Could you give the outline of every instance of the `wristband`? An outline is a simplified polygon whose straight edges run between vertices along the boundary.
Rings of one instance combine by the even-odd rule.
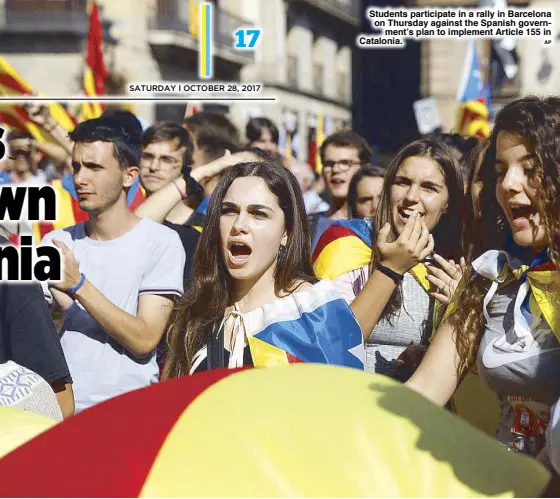
[[[194,179],[190,175],[192,168],[188,166],[185,166],[182,171],[182,175],[185,180],[189,197],[195,197],[199,195],[203,195],[204,191],[203,187]]]
[[[403,281],[404,277],[402,274],[400,274],[385,266],[380,263],[377,263],[375,268],[390,278],[397,284],[398,284]]]
[[[189,195],[187,194],[183,194],[176,181],[177,180],[172,180],[173,183],[179,192],[181,196],[182,200],[184,200],[188,199]]]
[[[69,291],[69,294],[74,295],[79,291],[84,284],[85,282],[85,276],[82,272],[81,274],[81,277],[79,283],[73,288]]]

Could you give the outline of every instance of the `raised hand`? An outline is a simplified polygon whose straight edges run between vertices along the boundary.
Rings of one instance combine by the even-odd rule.
[[[53,288],[66,293],[73,289],[81,280],[81,275],[78,262],[70,249],[61,241],[53,239],[53,244],[60,250],[63,262],[63,273],[61,281],[51,284]]]
[[[411,269],[433,252],[434,246],[434,240],[426,225],[417,211],[415,210],[409,218],[403,230],[397,239],[393,242],[387,242],[391,227],[388,222],[380,231],[378,237],[377,247],[381,257],[381,264],[402,275]]]
[[[51,125],[52,117],[49,109],[47,105],[39,103],[30,103],[23,106],[28,115],[31,120],[35,123],[41,126],[46,126]]]
[[[444,304],[448,304],[451,300],[466,268],[466,263],[463,257],[458,264],[451,260],[447,261],[441,256],[434,254],[434,258],[438,264],[437,266],[433,265],[426,265],[428,273],[425,278],[434,286],[435,290],[430,293],[437,300]]]

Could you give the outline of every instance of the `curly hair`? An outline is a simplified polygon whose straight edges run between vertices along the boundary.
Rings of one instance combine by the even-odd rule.
[[[560,143],[558,139],[560,132],[560,97],[539,98],[530,96],[512,102],[501,109],[497,116],[480,172],[483,185],[480,195],[479,204],[482,215],[473,225],[471,240],[473,254],[479,255],[489,250],[505,248],[506,242],[510,228],[496,199],[497,174],[495,170],[496,150],[498,135],[503,132],[517,136],[535,157],[534,166],[540,186],[539,192],[544,210],[543,220],[549,244],[549,255],[558,270],[560,267],[560,196]],[[489,288],[488,280],[471,271],[467,277],[467,284],[457,298],[457,303],[461,304],[452,315],[455,324],[456,346],[459,358],[457,368],[459,377],[473,366],[485,326],[483,311],[483,300]]]

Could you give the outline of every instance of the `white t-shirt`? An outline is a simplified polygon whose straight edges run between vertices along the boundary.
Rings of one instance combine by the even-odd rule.
[[[135,227],[121,237],[107,241],[96,241],[87,237],[84,222],[64,230],[57,230],[47,234],[40,245],[51,244],[54,238],[65,243],[73,253],[79,263],[80,272],[112,303],[132,315],[137,315],[139,296],[144,294],[181,296],[183,292],[183,270],[185,262],[185,253],[179,237],[176,232],[149,219],[142,219]],[[77,412],[102,401],[126,392],[158,382],[158,369],[155,350],[147,358],[138,359],[104,331],[79,302],[75,301],[66,314],[61,331],[61,342],[72,377]],[[50,292],[46,289],[45,293],[49,299]]]

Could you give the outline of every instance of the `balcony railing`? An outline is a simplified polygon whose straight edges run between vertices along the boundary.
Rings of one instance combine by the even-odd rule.
[[[88,27],[87,0],[60,0],[56,1],[48,0],[5,0],[4,9],[0,9],[0,31],[12,33],[69,33],[79,35],[87,34]]]
[[[307,3],[323,10],[344,20],[353,24],[359,25],[363,16],[360,0],[302,0]]]
[[[315,62],[313,65],[313,86],[314,90],[317,94],[322,95],[324,91],[324,66]]]
[[[190,4],[185,0],[157,0],[155,15],[150,20],[150,29],[155,30],[170,30],[184,33],[196,40],[200,29],[198,21],[198,10],[190,8]],[[233,49],[235,44],[234,32],[242,27],[251,28],[252,23],[246,20],[232,14],[222,9],[215,7],[213,17],[214,27],[213,31],[214,35],[214,42],[219,45]]]

